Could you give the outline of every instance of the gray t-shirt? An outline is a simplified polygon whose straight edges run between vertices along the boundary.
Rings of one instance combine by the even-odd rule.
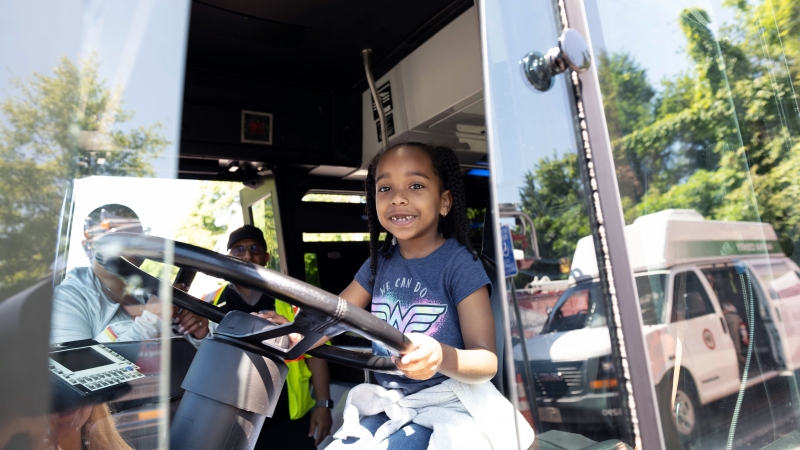
[[[394,246],[389,260],[379,255],[378,267],[374,286],[370,284],[371,272],[369,258],[355,276],[356,281],[372,295],[372,313],[404,333],[416,332],[428,335],[440,342],[458,349],[465,349],[456,306],[464,299],[483,286],[488,285],[491,291],[491,284],[480,260],[474,260],[470,252],[455,239],[448,239],[443,245],[424,258],[404,259]],[[413,380],[406,377],[376,373],[376,378],[383,387],[394,389],[401,389],[408,395],[444,381],[447,377],[439,373],[427,380]],[[380,356],[389,356],[389,351],[373,342],[373,354]]]

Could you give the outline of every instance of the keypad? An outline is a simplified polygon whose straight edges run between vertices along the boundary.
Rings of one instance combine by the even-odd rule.
[[[142,378],[145,376],[138,372],[139,366],[133,364],[117,352],[110,349],[101,343],[96,346],[102,352],[117,358],[119,362],[112,368],[108,368],[106,372],[90,375],[78,376],[68,371],[63,370],[57,365],[48,363],[48,367],[51,372],[60,376],[66,381],[74,385],[79,384],[92,391],[119,384],[124,383],[128,380]]]
[[[129,366],[124,368],[111,371],[91,376],[86,376],[71,380],[73,384],[82,383],[87,389],[95,390],[116,384],[125,382],[128,380],[140,378],[144,377],[144,375],[138,372],[137,373],[133,367]]]

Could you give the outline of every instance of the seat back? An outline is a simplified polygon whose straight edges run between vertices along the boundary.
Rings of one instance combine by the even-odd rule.
[[[505,363],[506,359],[505,336],[505,329],[507,325],[504,320],[502,305],[503,299],[502,293],[505,289],[505,280],[499,279],[497,264],[497,253],[495,249],[494,232],[494,222],[490,207],[487,211],[484,222],[481,258],[484,268],[492,284],[492,290],[490,301],[495,324],[495,334],[498,363],[497,374],[493,377],[492,382],[503,395],[505,395]]]

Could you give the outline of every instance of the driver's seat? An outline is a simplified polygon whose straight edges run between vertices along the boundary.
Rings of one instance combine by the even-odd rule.
[[[506,395],[505,369],[505,327],[509,325],[504,322],[502,305],[503,297],[502,293],[505,288],[505,280],[499,279],[494,237],[494,222],[490,206],[485,216],[483,232],[482,251],[480,257],[486,272],[492,284],[492,290],[490,301],[495,324],[495,333],[498,362],[497,374],[491,380],[501,394]]]

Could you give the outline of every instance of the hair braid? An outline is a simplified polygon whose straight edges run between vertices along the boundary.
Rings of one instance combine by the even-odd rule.
[[[366,201],[365,210],[368,222],[370,237],[370,267],[371,271],[370,284],[374,285],[378,261],[378,243],[382,227],[379,221],[377,213],[375,194],[375,171],[379,160],[383,152],[381,152],[374,157],[369,166],[367,175],[365,179],[365,185]]]
[[[467,213],[466,193],[459,163],[455,154],[451,149],[444,147],[437,147],[436,151],[441,159],[441,165],[437,164],[442,173],[439,177],[443,179],[443,189],[450,190],[453,203],[447,215],[440,223],[444,237],[452,237],[457,240],[472,253],[473,259],[477,259],[477,253],[473,247],[470,237],[470,225]]]

